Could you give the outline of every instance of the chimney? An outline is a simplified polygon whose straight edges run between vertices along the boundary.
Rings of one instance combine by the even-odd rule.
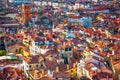
[[[51,62],[53,60],[53,56],[50,56],[49,59]]]
[[[73,63],[73,67],[75,68],[76,67],[76,63]]]
[[[69,70],[69,65],[67,63],[67,70]]]
[[[37,73],[39,72],[36,70],[35,69],[34,75],[34,79],[37,79],[38,75]]]
[[[107,74],[106,79],[107,80],[109,80],[109,76]]]
[[[56,72],[59,72],[59,67],[56,67]]]
[[[42,69],[42,77],[44,74],[44,69]]]
[[[112,49],[112,55],[116,54],[115,53],[114,49],[113,51]]]

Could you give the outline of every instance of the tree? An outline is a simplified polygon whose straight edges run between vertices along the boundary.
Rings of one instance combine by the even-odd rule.
[[[0,56],[2,56],[6,55],[6,51],[4,50],[0,50]]]
[[[22,50],[24,49],[20,48],[19,47],[18,54],[20,54],[24,51]]]

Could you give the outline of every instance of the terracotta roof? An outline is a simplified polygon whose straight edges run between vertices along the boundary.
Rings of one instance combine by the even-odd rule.
[[[47,76],[45,76],[39,79],[40,80],[52,80],[51,77]]]
[[[105,72],[100,72],[96,74],[98,75],[96,76],[99,76],[101,78],[106,78],[108,76],[110,78],[112,78],[112,74]]]
[[[54,72],[53,74],[53,78],[70,78],[70,76],[69,72]]]
[[[7,74],[5,74],[1,72],[0,73],[0,79],[3,80],[7,78]]]
[[[55,55],[59,54],[58,50],[54,49],[55,50],[50,50],[45,53],[45,56],[51,55]]]
[[[63,72],[66,71],[67,71],[67,65],[64,64],[59,66],[59,71]]]
[[[7,45],[6,47],[8,48],[15,47],[17,44],[14,43],[14,44]]]
[[[94,30],[92,28],[88,28],[84,30],[86,31],[85,32],[90,34],[93,33]]]
[[[21,38],[23,39],[23,35],[21,34],[15,34],[16,37]]]
[[[34,34],[30,34],[31,38],[36,42],[40,42],[42,39],[38,36]]]
[[[75,58],[71,57],[70,59],[71,63],[76,63],[77,61]]]
[[[101,33],[100,35],[105,38],[108,36],[104,33]]]
[[[50,40],[51,42],[53,40],[52,36],[49,34],[47,34],[46,38]]]
[[[41,31],[39,30],[44,30],[44,28],[43,27],[39,27],[38,30]]]
[[[83,76],[79,79],[82,80],[90,80],[88,77],[84,76]]]
[[[37,75],[36,79],[38,80],[39,79],[43,76],[42,71],[43,70],[29,70],[29,74],[34,78],[35,75]]]
[[[43,57],[43,55],[34,55],[36,56],[32,56],[27,58],[28,57],[23,57],[26,62],[30,64],[34,64],[39,63],[40,58],[41,59],[45,59]]]
[[[72,40],[73,44],[75,44],[76,45],[82,43],[79,41],[80,40],[76,38]]]
[[[93,11],[102,10],[109,10],[104,6],[96,6],[98,7],[94,7],[93,10]]]
[[[98,76],[94,75],[92,77],[93,80],[99,80]]]
[[[19,79],[23,79],[24,75],[22,75],[23,71],[12,67],[6,67],[8,68],[4,68],[2,76],[2,78],[5,78],[1,80],[4,80],[6,77],[8,80],[16,79],[15,78]],[[10,74],[8,75],[11,75],[7,78],[7,76],[6,75]]]
[[[80,16],[70,16],[72,17],[68,17],[71,18],[78,19],[82,17]]]
[[[117,38],[120,38],[120,34],[116,34],[111,37]]]
[[[46,59],[44,63],[48,70],[49,69],[54,69],[57,65],[57,61],[54,59],[52,60]]]
[[[72,69],[73,67],[73,63],[69,64],[67,65],[69,65],[69,69]]]

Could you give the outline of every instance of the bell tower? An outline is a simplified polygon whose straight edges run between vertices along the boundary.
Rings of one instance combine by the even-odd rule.
[[[31,12],[30,9],[31,11],[30,4],[22,4],[22,21],[23,19],[22,23],[24,24],[28,24],[27,23],[30,17]]]

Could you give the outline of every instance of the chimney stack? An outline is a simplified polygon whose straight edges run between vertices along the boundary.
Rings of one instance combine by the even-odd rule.
[[[67,70],[69,70],[69,65],[67,63]]]
[[[59,67],[56,67],[56,72],[59,72]]]

